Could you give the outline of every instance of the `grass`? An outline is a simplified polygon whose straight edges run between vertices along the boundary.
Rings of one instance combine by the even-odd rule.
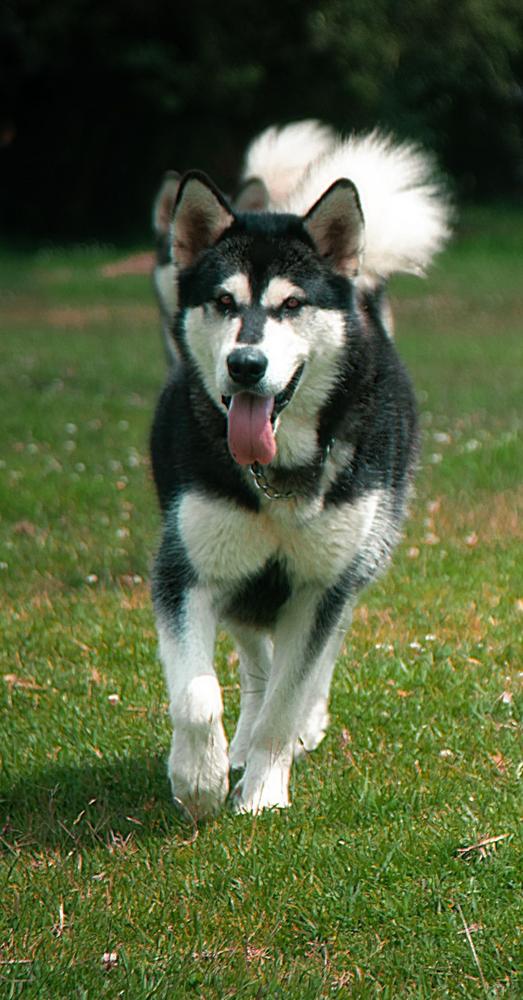
[[[0,996],[8,998],[261,998],[297,1000],[337,997],[521,997],[521,710],[523,594],[521,400],[522,342],[521,211],[482,211],[467,215],[457,238],[425,283],[404,279],[393,285],[398,344],[418,387],[424,432],[423,456],[411,519],[389,575],[363,597],[334,682],[331,729],[322,747],[294,771],[292,810],[253,818],[224,815],[196,831],[181,825],[171,806],[165,770],[169,728],[148,591],[149,568],[160,528],[146,456],[148,428],[164,370],[158,323],[147,277],[102,278],[101,266],[119,255],[109,247],[0,254],[2,333],[0,344],[0,519],[2,774],[0,798]],[[226,698],[226,727],[231,734],[239,703],[234,653],[223,635],[216,652]]]

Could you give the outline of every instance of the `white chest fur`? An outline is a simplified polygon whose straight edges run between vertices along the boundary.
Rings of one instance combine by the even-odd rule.
[[[348,565],[368,537],[379,508],[380,491],[373,491],[352,505],[332,506],[324,510],[321,499],[312,502],[280,501],[267,502],[259,513],[244,510],[232,501],[208,497],[198,491],[186,491],[173,512],[181,538],[190,560],[203,583],[222,585],[236,581],[259,571],[271,557],[281,558],[296,582],[315,582],[325,586],[333,582]]]

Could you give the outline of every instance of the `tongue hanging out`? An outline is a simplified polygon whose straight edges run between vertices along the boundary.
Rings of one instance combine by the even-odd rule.
[[[241,465],[249,465],[256,462],[262,465],[267,465],[273,460],[276,454],[276,445],[271,420],[271,416],[274,405],[274,397],[265,397],[257,396],[247,392],[240,392],[232,397],[228,413],[228,444],[231,454],[237,463]]]

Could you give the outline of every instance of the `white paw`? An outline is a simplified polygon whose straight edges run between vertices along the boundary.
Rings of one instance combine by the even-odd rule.
[[[296,760],[302,757],[307,753],[311,752],[317,748],[324,738],[330,721],[327,709],[327,703],[325,699],[321,698],[313,705],[308,714],[303,725],[300,728],[300,733],[295,745],[294,754],[294,759]]]
[[[249,757],[244,775],[235,787],[232,794],[232,806],[235,812],[257,814],[266,809],[281,809],[289,807],[290,753],[280,754],[276,757],[264,751],[258,751]]]
[[[181,803],[196,820],[208,817],[219,811],[228,794],[228,776],[229,766],[226,740],[221,724],[211,726],[204,741],[199,738],[201,734],[178,733],[174,733],[168,764],[168,772],[174,799]]]
[[[201,819],[214,814],[221,808],[228,794],[228,780],[229,764],[226,739],[221,720],[221,699],[218,686],[211,678],[198,678],[192,682],[182,699],[171,707],[174,729],[168,767],[173,796],[195,819]]]

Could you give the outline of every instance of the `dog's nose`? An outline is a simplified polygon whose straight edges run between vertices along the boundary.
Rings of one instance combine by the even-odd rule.
[[[237,383],[246,387],[251,387],[257,384],[262,378],[267,368],[268,360],[262,351],[256,348],[248,347],[234,349],[229,355],[227,359],[227,365],[230,376]]]

